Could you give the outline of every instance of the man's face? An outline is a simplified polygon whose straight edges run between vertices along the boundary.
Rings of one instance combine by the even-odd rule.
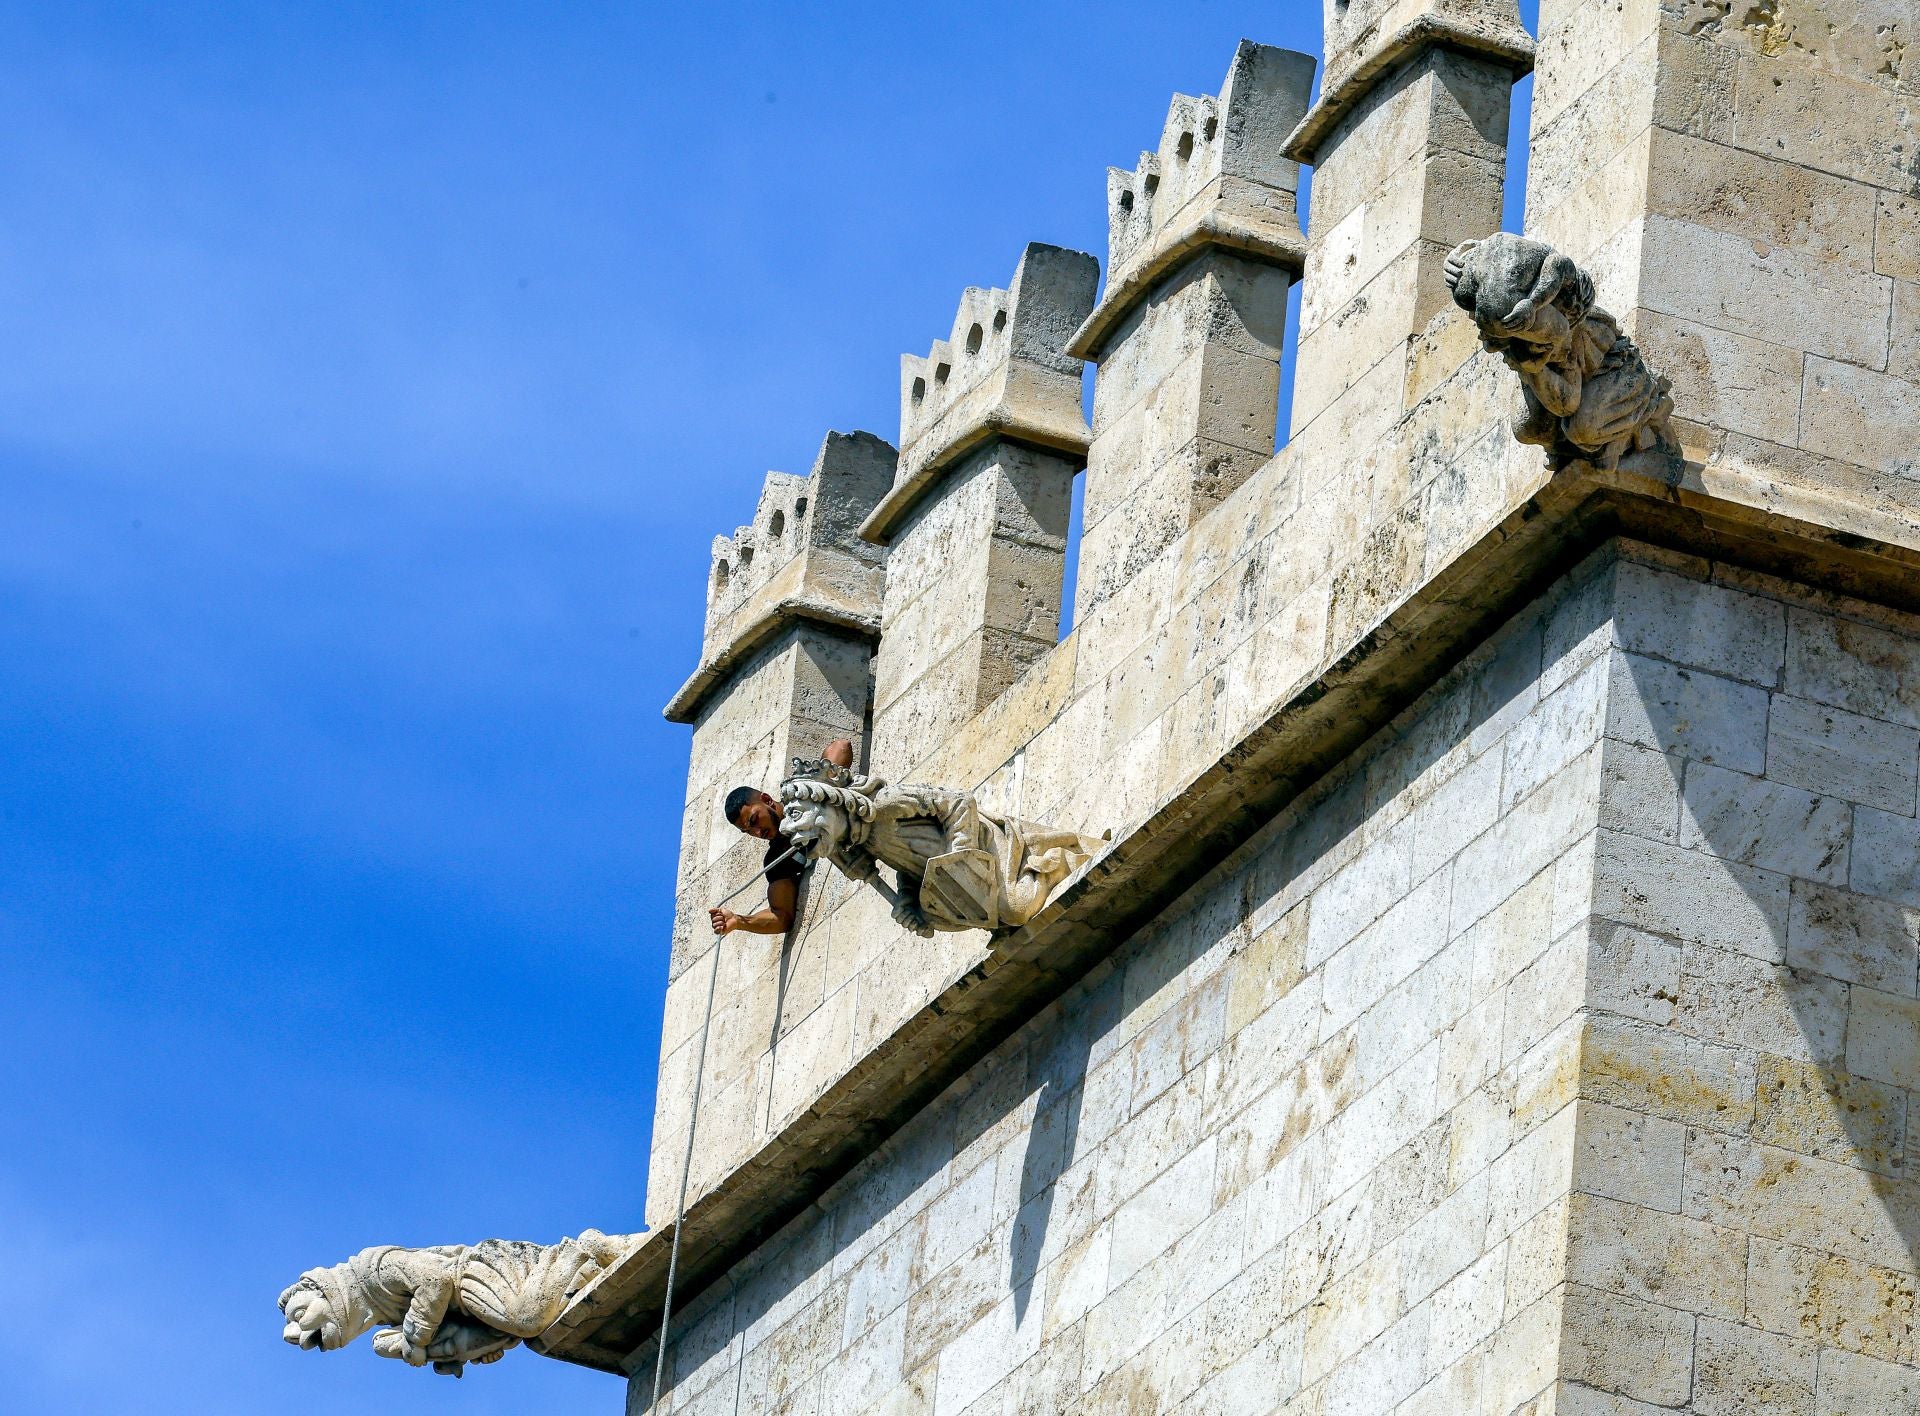
[[[762,792],[757,800],[740,810],[735,823],[741,831],[760,840],[771,841],[777,834],[781,819],[780,805]]]

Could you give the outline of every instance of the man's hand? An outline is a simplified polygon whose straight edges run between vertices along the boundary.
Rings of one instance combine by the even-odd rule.
[[[742,927],[743,917],[729,910],[722,908],[714,908],[709,911],[712,927],[715,935],[724,935]]]

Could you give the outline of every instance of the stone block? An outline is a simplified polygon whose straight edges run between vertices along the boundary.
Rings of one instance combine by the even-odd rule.
[[[1796,696],[1907,727],[1920,727],[1920,643],[1907,636],[1858,621],[1796,608],[1789,613],[1786,672],[1781,687]]]
[[[1794,445],[1799,433],[1799,398],[1782,396],[1781,390],[1799,386],[1805,356],[1800,350],[1647,310],[1637,323],[1636,339],[1650,365],[1672,379],[1678,415],[1690,421],[1741,432],[1784,445]]]
[[[1704,1315],[1699,1321],[1691,1408],[1702,1416],[1812,1416],[1818,1347],[1813,1342],[1779,1335]]]
[[[1681,780],[1686,760],[1608,738],[1602,751],[1602,780],[1598,820],[1600,827],[1667,843],[1675,843],[1680,840]],[[1610,681],[1614,666],[1606,665]]]
[[[1449,879],[1445,873],[1436,873],[1396,903],[1327,960],[1324,966],[1321,1038],[1330,1038],[1376,1003],[1389,988],[1412,974],[1447,942],[1446,913]]]
[[[1290,995],[1305,973],[1307,909],[1300,907],[1291,910],[1257,933],[1230,966],[1227,1031],[1235,1034]]]
[[[1920,455],[1909,432],[1920,413],[1920,389],[1907,380],[1830,359],[1809,358],[1805,374],[1798,444],[1826,455],[1840,457],[1871,470],[1908,478],[1920,477]],[[1885,366],[1884,353],[1877,366]]]
[[[1910,383],[1920,383],[1920,283],[1898,279],[1894,284],[1893,311],[1890,333],[1890,349],[1887,369],[1890,375]]]
[[[1907,27],[1912,21],[1898,0],[1860,0],[1837,4],[1830,0],[1792,0],[1760,10],[1743,11],[1720,0],[1698,0],[1682,8],[1679,17],[1691,32],[1745,54],[1779,59],[1798,67],[1842,74],[1893,89],[1912,88],[1912,77],[1906,61]]]
[[[1353,557],[1335,571],[1330,589],[1329,632],[1332,648],[1339,650],[1357,643],[1406,600],[1422,577],[1426,558],[1428,526],[1416,501],[1398,508],[1368,532],[1354,549]]]
[[[1655,1211],[1679,1214],[1682,1202],[1685,1127],[1678,1122],[1584,1101],[1579,1107],[1573,1187],[1579,1193],[1599,1196]]]
[[[1726,677],[1769,686],[1778,683],[1784,642],[1785,610],[1779,601],[1690,580],[1627,561],[1616,571],[1616,641],[1625,650]]]
[[[1602,918],[1777,964],[1785,958],[1789,878],[1698,851],[1677,848],[1601,831],[1596,866],[1594,909]]]
[[[1498,1329],[1504,1310],[1502,1261],[1505,1255],[1497,1251],[1483,1257],[1447,1281],[1433,1296],[1429,1333],[1428,1357],[1430,1365],[1445,1370],[1451,1362],[1470,1355]],[[1436,1414],[1459,1410],[1459,1406],[1434,1405]]]
[[[1736,1230],[1723,1229],[1682,1215],[1590,1195],[1575,1195],[1570,1206],[1567,1255],[1568,1281],[1595,1291],[1621,1295],[1692,1313],[1739,1321],[1745,1308],[1747,1237]]]
[[[1631,0],[1617,7],[1548,3],[1540,11],[1532,113],[1535,130],[1550,125],[1559,114],[1598,84],[1609,81],[1615,69],[1639,47],[1653,37],[1662,19],[1659,0]]]
[[[1863,987],[1853,988],[1847,1034],[1846,1068],[1855,1075],[1908,1088],[1920,1088],[1920,1010],[1920,1001],[1908,996],[1891,995]]]
[[[1736,126],[1733,143],[1747,150],[1892,191],[1911,190],[1913,154],[1920,141],[1920,102],[1916,96],[1848,75],[1825,72],[1781,59],[1743,55],[1739,58],[1734,87]]]
[[[1920,822],[1910,816],[1890,814],[1862,806],[1855,811],[1855,851],[1850,880],[1853,890],[1909,905],[1920,905]]]
[[[1908,192],[1882,190],[1878,194],[1873,244],[1874,270],[1907,282],[1920,282],[1920,197]]]
[[[1693,1385],[1695,1315],[1629,1297],[1598,1292],[1570,1284],[1565,1290],[1560,1366],[1562,1376],[1600,1390],[1665,1407],[1684,1404]]]
[[[1868,368],[1885,367],[1892,284],[1887,278],[1852,266],[1670,218],[1650,216],[1645,220],[1640,303],[1653,310],[1699,324]]]
[[[1912,815],[1915,808],[1915,789],[1920,760],[1920,734],[1909,728],[1781,694],[1772,701],[1769,717],[1767,775],[1771,779],[1839,797],[1891,813]]]
[[[1754,154],[1721,142],[1710,142],[1657,127],[1653,131],[1647,210],[1653,214],[1736,236],[1765,247],[1791,249],[1817,260],[1861,271],[1874,268],[1876,209],[1884,210],[1884,194],[1863,183],[1830,176],[1772,154]]]
[[[1630,1020],[1601,1017],[1590,1022],[1582,1061],[1581,1096],[1596,1102],[1694,1126],[1745,1133],[1752,1121],[1755,1085],[1754,1059],[1748,1051],[1690,1038]]]
[[[1517,974],[1508,988],[1502,1032],[1503,1059],[1516,1062],[1544,1040],[1578,1009],[1587,965],[1587,929],[1578,926],[1558,939]]]
[[[1914,1213],[1911,1182],[1895,1182],[1857,1169],[1704,1129],[1689,1132],[1685,1212],[1694,1218],[1868,1263],[1899,1267],[1911,1273],[1913,1263],[1903,1229]]]
[[[1831,1348],[1820,1353],[1815,1416],[1903,1416],[1920,1410],[1920,1371],[1911,1365],[1891,1363]]]
[[[1489,1243],[1495,1243],[1515,1233],[1527,1221],[1569,1193],[1576,1151],[1576,1107],[1567,1106],[1545,1124],[1539,1125],[1500,1155],[1489,1169]]]
[[[1589,1007],[1663,1025],[1672,1020],[1681,985],[1682,946],[1674,940],[1608,921],[1596,921],[1593,926],[1585,995]]]
[[[1916,963],[1920,956],[1920,909],[1844,890],[1833,889],[1798,880],[1792,887],[1787,963],[1794,968],[1904,996],[1913,996],[1916,989]]]
[[[1903,1161],[1907,1097],[1900,1088],[1852,1076],[1838,1070],[1780,1057],[1762,1056],[1757,1064],[1755,1121],[1751,1134],[1759,1142],[1882,1173],[1890,1173]]]
[[[1847,877],[1852,821],[1850,804],[1836,797],[1822,796],[1774,781],[1705,764],[1693,764],[1687,770],[1683,795],[1679,845],[1726,859],[1829,884],[1843,884]]]
[[[1643,138],[1650,125],[1703,140],[1724,142],[1732,135],[1735,107],[1733,81],[1738,57],[1722,48],[1662,29],[1646,35],[1597,82],[1590,82],[1577,98],[1555,111],[1550,107],[1536,111],[1530,138],[1527,229],[1561,225],[1554,212],[1579,188]],[[1613,14],[1628,17],[1638,6],[1624,6]]]
[[[1384,172],[1379,185],[1329,226],[1311,247],[1304,277],[1301,322],[1303,336],[1316,330],[1329,315],[1346,305],[1415,242],[1454,243],[1497,223],[1504,175],[1504,154],[1474,155],[1423,148],[1409,154],[1397,168]]]
[[[1343,304],[1330,308],[1321,323],[1301,339],[1295,374],[1293,430],[1299,433],[1360,384],[1382,359],[1396,358],[1392,374],[1396,403],[1403,399],[1409,340],[1437,317],[1454,320],[1442,273],[1449,247],[1423,239],[1403,249],[1367,284]]]
[[[933,1411],[935,1416],[959,1416],[998,1381],[1033,1356],[1040,1346],[1044,1308],[1044,1276],[1035,1279],[1030,1291],[1007,1295],[990,1313],[958,1336],[940,1352]]]

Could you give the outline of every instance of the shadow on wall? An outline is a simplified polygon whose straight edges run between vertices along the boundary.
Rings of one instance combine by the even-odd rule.
[[[1624,565],[1618,599],[1621,648],[1609,695],[1609,784],[1619,803],[1652,803],[1656,786],[1679,799],[1673,822],[1647,811],[1614,813],[1625,830],[1604,833],[1596,874],[1594,969],[1638,1001],[1588,1065],[1609,1084],[1662,1089],[1668,1114],[1687,1123],[1684,1209],[1688,1216],[1783,1241],[1751,1261],[1779,1267],[1790,1288],[1808,1290],[1819,1250],[1883,1268],[1920,1271],[1920,1189],[1907,1154],[1913,1090],[1920,1082],[1920,825],[1915,819],[1920,757],[1920,626],[1857,606],[1866,623],[1791,600]],[[1614,1074],[1657,1062],[1666,1074],[1623,1079]]]

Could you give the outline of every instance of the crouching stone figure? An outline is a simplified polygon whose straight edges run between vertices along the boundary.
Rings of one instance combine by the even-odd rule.
[[[1614,468],[1627,453],[1674,449],[1669,419],[1674,407],[1668,378],[1655,375],[1612,316],[1596,306],[1592,279],[1569,258],[1539,242],[1501,232],[1483,240],[1465,242],[1449,253],[1444,272],[1456,303],[1474,317],[1485,349],[1501,355],[1521,380],[1521,405],[1511,424],[1517,441],[1547,448],[1549,464],[1557,469],[1579,459]]]
[[[309,1270],[280,1294],[284,1340],[303,1349],[335,1350],[377,1325],[375,1353],[459,1377],[466,1362],[491,1363],[523,1339],[539,1336],[557,1318],[569,1299],[640,1243],[644,1235],[610,1236],[591,1229],[553,1245],[501,1240],[418,1249],[383,1246],[367,1248],[341,1264]]]
[[[1019,927],[1039,912],[1055,888],[1093,856],[1100,843],[1076,834],[985,812],[970,793],[918,785],[890,786],[880,778],[856,776],[847,768],[820,760],[794,759],[792,775],[782,784],[782,832],[816,859],[825,858],[851,879],[872,884],[893,899],[893,919],[915,933]],[[877,872],[879,862],[893,868],[898,890],[888,889]]]

